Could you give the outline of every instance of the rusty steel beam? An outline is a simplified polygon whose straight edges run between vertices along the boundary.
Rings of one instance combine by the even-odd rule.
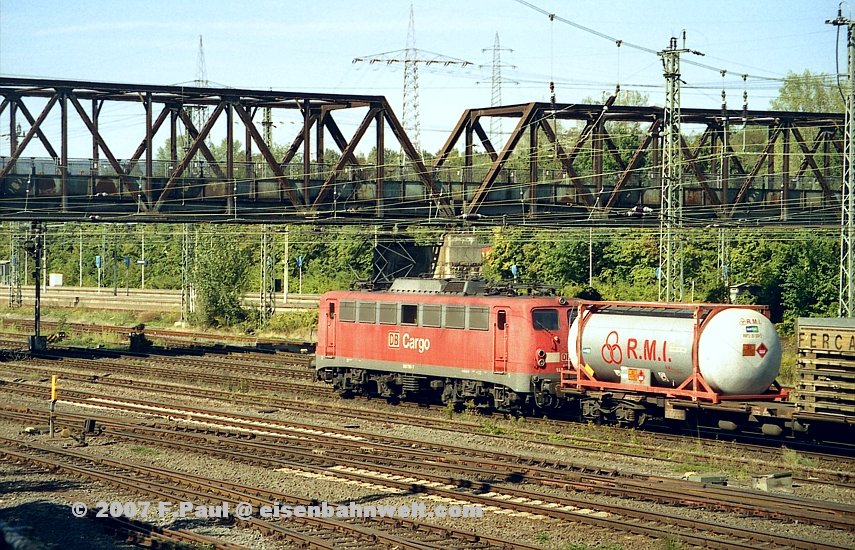
[[[586,206],[593,206],[594,202],[590,193],[585,190],[581,183],[579,175],[572,164],[572,158],[575,158],[576,153],[568,154],[558,140],[551,125],[542,123],[541,126],[551,143],[554,144],[558,152],[558,157],[563,169],[567,174],[574,186],[578,195],[582,197]],[[576,143],[579,148],[581,144]]]
[[[722,203],[722,198],[718,197],[709,186],[706,177],[697,162],[697,154],[693,153],[686,141],[684,136],[680,135],[680,142],[682,155],[692,169],[698,182],[702,187],[704,191],[714,205],[719,207]],[[700,149],[706,142],[710,135],[710,128],[707,128],[703,134],[697,148]]]
[[[420,154],[407,135],[402,125],[388,104],[385,98],[380,101],[385,120],[397,139],[408,159],[416,169],[416,173],[424,187],[430,192],[431,200],[436,206],[437,210],[450,219],[454,217],[454,211],[447,197],[442,194],[441,189],[434,180],[432,171],[425,166]]]
[[[804,155],[804,162],[808,164],[812,170],[826,197],[828,199],[834,203],[839,203],[839,199],[834,195],[820,169],[813,158],[814,153],[806,146],[805,140],[800,131],[796,128],[791,128],[792,133],[795,140]]]
[[[5,177],[14,165],[14,161],[18,160],[21,154],[35,134],[43,136],[40,129],[41,125],[53,107],[59,100],[59,95],[53,95],[43,109],[38,118],[31,122],[31,127],[13,152],[10,156],[12,162],[8,163],[0,172],[0,178]],[[30,120],[29,112],[24,109],[20,109],[25,115]],[[59,158],[51,147],[52,157]],[[21,104],[17,105],[20,108]]]
[[[732,217],[737,206],[742,200],[756,177],[759,173],[764,162],[770,158],[770,154],[774,149],[776,139],[782,132],[782,126],[779,124],[773,128],[763,152],[757,160],[753,168],[744,181],[731,206],[729,217]]]
[[[382,110],[378,108],[370,109],[365,116],[357,129],[350,143],[346,145],[345,149],[328,177],[324,180],[317,196],[312,205],[312,209],[317,209],[320,203],[322,203],[334,182],[339,174],[347,164],[351,162],[351,158],[353,158],[353,151],[356,145],[362,137],[367,131],[371,123],[375,122],[375,116]]]
[[[280,165],[276,160],[264,139],[253,122],[251,116],[245,108],[241,106],[236,106],[235,111],[244,123],[252,139],[258,147],[260,153],[266,161],[267,165],[273,172],[279,184],[285,191],[292,206],[297,207],[299,203],[295,187],[285,176]]]
[[[76,97],[72,96],[70,98],[72,105],[75,109],[83,122],[89,130],[95,142],[101,150],[106,156],[111,165],[119,176],[120,180],[126,184],[128,180],[127,175],[122,167],[106,143],[92,120],[88,115]]]
[[[333,212],[332,188],[346,167],[364,164],[362,146],[377,151],[376,166],[365,182],[376,185],[376,199],[360,198],[358,181],[347,187],[352,203],[345,214],[383,219],[393,203],[396,217],[429,216],[427,202],[447,221],[500,219],[507,215],[513,224],[521,214],[535,222],[558,216],[588,217],[595,195],[602,199],[606,217],[612,209],[627,208],[627,185],[643,164],[646,170],[637,177],[642,190],[657,189],[662,108],[615,105],[613,97],[603,105],[528,103],[467,110],[463,113],[430,166],[426,166],[384,97],[178,86],[157,86],[0,77],[0,116],[10,131],[9,155],[2,157],[0,191],[6,208],[0,208],[0,217],[21,211],[28,174],[19,161],[26,154],[34,159],[30,171],[42,179],[38,184],[39,212],[46,216],[108,210],[159,216],[177,212],[192,216],[196,207],[220,216],[235,210],[238,177],[250,178],[248,195],[240,197],[241,213],[266,213],[270,218],[285,221],[291,216],[321,217]],[[841,153],[843,114],[683,108],[682,124],[699,126],[702,131],[680,137],[686,187],[703,192],[699,217],[724,217],[754,213],[755,200],[766,205],[773,190],[755,185],[760,175],[781,173],[783,189],[836,204],[839,188],[831,173],[827,156]],[[122,157],[100,119],[117,101],[141,106],[137,126],[145,129],[130,157]],[[278,160],[253,119],[259,108],[284,109],[299,125],[299,131]],[[386,188],[385,129],[390,129],[412,171],[399,191]],[[739,128],[765,130],[759,149],[736,154],[730,138]],[[500,146],[491,142],[483,118],[502,117],[517,122],[508,140]],[[174,200],[194,158],[203,160],[205,171],[191,181],[204,187],[185,201]],[[608,123],[638,123],[638,146],[621,151]],[[69,125],[83,126],[91,142],[90,166],[85,168],[86,159],[70,159],[74,144]],[[453,162],[461,168],[464,203],[435,178]],[[357,132],[348,138],[335,118],[340,111],[364,108]],[[118,192],[93,202],[96,189],[106,177],[115,183]],[[218,158],[206,141],[226,133],[226,159]],[[207,107],[214,113],[197,129],[190,116],[189,109]],[[233,118],[244,125],[245,149],[237,151],[238,130],[221,127]],[[170,143],[167,149],[169,172],[154,156],[165,133]],[[426,201],[412,201],[403,190],[421,183]],[[330,138],[340,154],[337,160],[324,159]],[[538,143],[549,143],[556,152],[538,159]],[[177,140],[184,131],[190,140],[187,150],[178,151]],[[781,149],[800,158],[799,168],[781,157]],[[57,170],[34,158],[47,152]],[[753,185],[767,196],[748,198]],[[268,177],[255,173],[255,162],[265,167]],[[727,187],[738,187],[734,200],[728,199]],[[19,138],[17,123],[30,124]],[[485,160],[485,171],[475,166],[475,159]],[[640,201],[653,201],[653,195],[643,192]],[[258,191],[265,177],[269,178],[265,193]],[[463,148],[463,156],[456,158],[455,148]],[[479,141],[485,153],[474,153]],[[141,171],[139,194],[134,186]],[[68,117],[71,106],[79,116]],[[290,178],[288,169],[301,172]],[[553,174],[565,173],[563,182]],[[617,167],[608,174],[605,165]],[[371,125],[377,130],[367,138]],[[106,173],[95,169],[103,163]]]
[[[645,138],[636,149],[631,158],[624,168],[610,196],[605,205],[606,210],[613,208],[624,186],[640,163],[644,153],[650,146],[654,139],[658,134],[662,127],[663,119],[655,119],[645,134]]]
[[[184,110],[179,111],[179,115],[185,124],[194,139],[190,147],[184,157],[175,168],[166,183],[160,195],[154,205],[153,211],[160,211],[164,203],[171,193],[176,183],[177,178],[180,177],[189,165],[193,157],[197,152],[201,151],[206,154],[206,158],[217,166],[215,159],[208,149],[204,142],[214,124],[219,116],[225,108],[225,103],[222,102],[218,104],[206,123],[200,131],[196,132],[192,121]],[[224,175],[220,174],[222,179],[226,179]]]
[[[536,104],[530,104],[522,112],[516,127],[512,133],[509,140],[502,149],[497,158],[492,164],[485,177],[476,189],[470,201],[464,208],[464,217],[470,217],[478,213],[478,209],[484,201],[487,193],[492,186],[517,144],[521,139],[525,130],[534,122],[535,116],[538,112]]]

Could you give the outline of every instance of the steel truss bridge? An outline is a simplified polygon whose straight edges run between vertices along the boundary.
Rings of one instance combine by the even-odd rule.
[[[527,224],[549,226],[576,224],[656,224],[660,205],[663,109],[617,106],[611,97],[602,105],[535,103],[465,110],[436,156],[417,151],[386,99],[381,96],[297,93],[226,88],[138,85],[0,77],[0,220],[146,222],[326,223],[390,224]],[[682,223],[699,226],[712,223],[793,224],[839,224],[844,114],[684,108],[682,112]],[[495,116],[515,124],[509,135],[492,136],[484,129]]]

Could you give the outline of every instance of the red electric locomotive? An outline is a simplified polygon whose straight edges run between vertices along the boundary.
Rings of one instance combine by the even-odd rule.
[[[556,385],[567,362],[567,340],[570,305],[563,298],[539,295],[519,295],[512,291],[491,289],[482,282],[444,279],[397,279],[387,291],[330,291],[321,297],[316,356],[317,379],[330,382],[341,395],[376,395],[392,399],[439,399],[456,407],[468,401],[478,406],[503,411],[517,412],[529,407],[548,408],[555,405],[555,397],[541,390],[542,385]]]

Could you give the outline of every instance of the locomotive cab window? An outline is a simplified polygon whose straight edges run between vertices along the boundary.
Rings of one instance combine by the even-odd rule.
[[[328,305],[328,315],[330,319],[335,319],[335,312],[336,308],[335,306],[335,302],[330,302]]]
[[[505,310],[501,310],[497,312],[496,323],[498,330],[504,330],[506,326],[507,318],[507,314]]]
[[[532,312],[532,323],[535,330],[555,331],[559,329],[559,313],[557,309],[534,309]]]
[[[416,325],[418,322],[418,305],[414,304],[401,304],[401,324],[410,325]]]

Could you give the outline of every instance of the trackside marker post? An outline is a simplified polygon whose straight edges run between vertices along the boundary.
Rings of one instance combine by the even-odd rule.
[[[58,375],[51,375],[51,397],[49,413],[49,427],[50,437],[53,438],[54,436],[54,417],[55,407],[57,399],[57,385]]]

